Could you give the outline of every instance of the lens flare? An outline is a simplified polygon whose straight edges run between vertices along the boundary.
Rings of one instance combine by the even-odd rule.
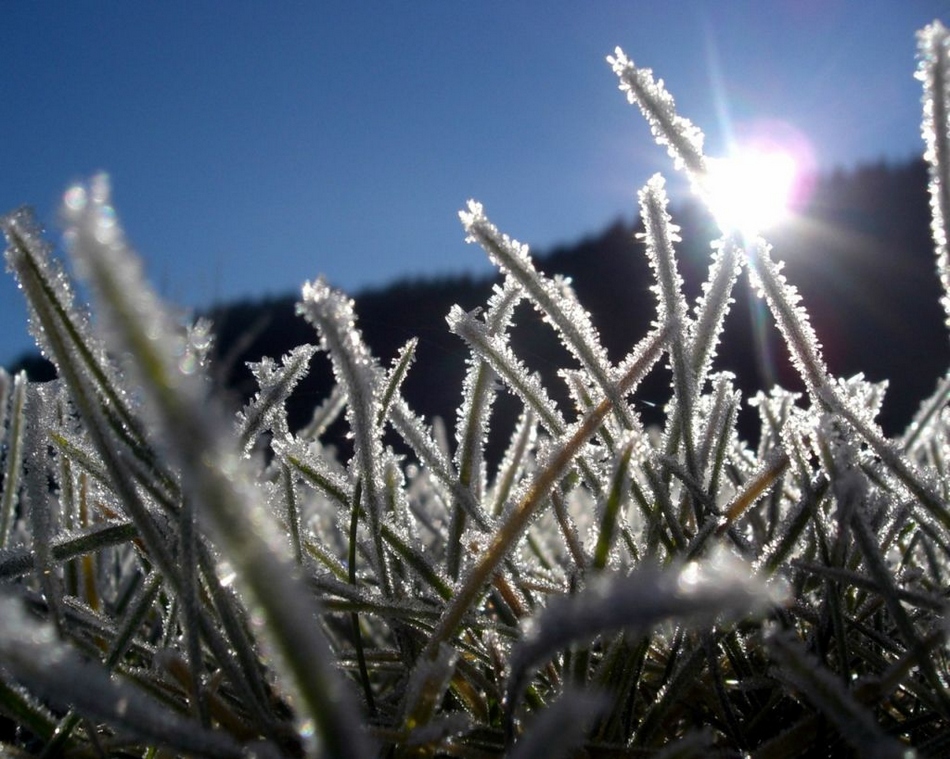
[[[756,119],[728,125],[724,157],[707,159],[708,172],[701,184],[704,197],[723,233],[737,233],[748,239],[773,229],[807,204],[813,189],[816,166],[816,155],[811,141],[795,126],[785,121],[773,119]]]
[[[793,155],[787,151],[750,148],[738,151],[728,158],[709,159],[705,186],[711,211],[723,232],[738,232],[748,239],[773,227],[789,215],[799,174],[799,167]]]

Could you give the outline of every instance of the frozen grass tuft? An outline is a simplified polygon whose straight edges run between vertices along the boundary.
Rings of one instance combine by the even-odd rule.
[[[474,200],[460,214],[465,233],[498,267],[503,278],[483,310],[449,312],[447,325],[471,351],[458,410],[454,448],[407,404],[400,390],[414,360],[414,340],[394,356],[374,357],[362,339],[353,302],[320,278],[304,286],[298,312],[315,327],[314,343],[252,366],[260,391],[236,416],[223,411],[208,379],[209,324],[181,324],[145,281],[102,176],[67,192],[65,246],[94,303],[88,308],[27,210],[3,218],[7,262],[28,300],[31,331],[60,378],[41,387],[0,371],[0,713],[8,726],[0,751],[9,756],[410,757],[644,757],[947,756],[950,751],[947,621],[950,528],[945,463],[950,453],[950,385],[944,381],[903,436],[887,440],[875,421],[884,386],[831,376],[805,310],[768,242],[727,230],[712,246],[708,278],[696,303],[686,301],[662,176],[653,177],[640,192],[645,247],[655,279],[656,317],[648,335],[632,335],[626,356],[614,364],[568,281],[539,273],[527,247],[497,229]],[[752,451],[735,429],[742,398],[729,374],[713,371],[734,284],[745,271],[773,314],[807,392],[800,396],[775,387],[748,400],[762,415],[761,443]],[[937,274],[949,289],[947,231],[950,160],[948,31],[935,21],[918,38]],[[625,93],[702,198],[708,190],[702,132],[679,114],[663,83],[618,50],[609,60]],[[542,378],[528,371],[508,338],[512,319],[523,303],[539,311],[573,359],[561,373],[575,406],[563,408]],[[329,355],[338,385],[303,430],[290,430],[284,404],[319,352]],[[666,422],[647,431],[634,406],[638,383],[662,361],[673,373]],[[502,388],[523,406],[506,453],[497,469],[486,464],[485,444]],[[354,442],[352,457],[340,458],[320,437],[343,414]],[[413,454],[396,454],[393,435]]]

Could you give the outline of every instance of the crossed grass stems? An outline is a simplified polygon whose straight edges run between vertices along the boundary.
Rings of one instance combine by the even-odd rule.
[[[790,756],[845,749],[862,756],[940,756],[950,752],[945,613],[949,520],[945,471],[950,381],[943,381],[901,439],[886,439],[873,419],[883,390],[859,378],[831,377],[804,309],[765,241],[727,233],[715,244],[704,294],[691,309],[683,294],[663,179],[651,178],[639,196],[658,309],[652,330],[616,365],[607,358],[589,316],[565,281],[538,273],[526,247],[497,231],[474,201],[461,215],[467,236],[485,249],[504,277],[483,312],[451,311],[448,325],[471,349],[453,453],[400,396],[416,345],[411,340],[384,370],[362,342],[352,302],[320,280],[305,285],[298,312],[315,326],[320,343],[253,366],[261,390],[234,419],[215,405],[207,378],[211,329],[201,321],[184,331],[148,286],[114,216],[107,180],[100,176],[67,196],[67,247],[97,306],[90,317],[27,211],[4,218],[8,262],[31,306],[31,330],[60,377],[45,387],[0,374],[6,435],[0,522],[0,710],[21,729],[2,749],[10,755],[279,756],[568,756],[575,748],[593,756]],[[762,420],[761,444],[752,452],[734,431],[740,397],[728,374],[711,372],[732,290],[743,268],[767,302],[804,384],[805,397],[777,389],[755,398]],[[938,275],[950,293],[946,224],[949,211],[948,32],[936,22],[918,35]],[[649,70],[635,66],[619,49],[610,61],[623,89],[702,198],[706,173],[701,136]],[[540,378],[527,369],[509,343],[513,314],[525,300],[543,315],[578,365],[562,372],[577,410],[569,423]],[[304,430],[290,431],[283,406],[319,348],[330,356],[338,386]],[[672,372],[672,393],[661,435],[645,430],[629,400],[643,376],[663,358]],[[524,406],[504,459],[490,478],[483,451],[499,385],[518,396]],[[319,437],[344,413],[354,442],[352,458],[341,462]],[[383,443],[390,429],[413,451],[408,461]]]

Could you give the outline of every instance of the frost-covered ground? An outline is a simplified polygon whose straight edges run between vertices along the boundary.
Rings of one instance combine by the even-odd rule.
[[[581,748],[590,756],[941,756],[950,751],[946,602],[950,526],[947,479],[950,382],[943,382],[902,437],[888,440],[876,425],[883,387],[830,376],[808,317],[770,246],[743,222],[714,241],[707,280],[697,303],[684,298],[663,179],[657,176],[639,192],[645,247],[655,278],[656,318],[648,335],[632,336],[626,358],[613,365],[568,281],[537,272],[527,247],[499,232],[476,201],[460,213],[466,236],[484,248],[505,279],[481,311],[451,310],[448,327],[471,349],[453,443],[445,442],[402,398],[399,387],[412,366],[414,340],[384,365],[364,344],[351,300],[319,279],[304,286],[298,313],[315,327],[317,342],[253,367],[261,390],[234,419],[218,408],[205,373],[213,329],[205,322],[183,327],[145,281],[118,222],[105,176],[65,195],[66,247],[95,304],[89,313],[25,210],[6,216],[7,260],[30,304],[32,333],[60,376],[44,386],[0,374],[5,437],[0,532],[0,711],[18,728],[3,739],[5,753],[80,756],[566,756]],[[807,390],[802,396],[774,388],[751,399],[762,417],[761,441],[754,451],[735,432],[740,397],[730,374],[713,371],[733,285],[746,274],[766,301]],[[950,288],[946,227],[950,202],[948,91],[950,36],[937,22],[920,34],[919,51],[938,276]],[[699,129],[681,117],[661,83],[618,50],[610,61],[623,89],[702,198],[716,203]],[[562,371],[575,408],[560,408],[507,342],[509,326],[522,306],[540,312],[575,360]],[[338,385],[304,430],[289,430],[283,405],[318,349],[329,355]],[[670,366],[673,381],[662,431],[647,431],[632,403],[639,382],[660,361]],[[521,399],[522,412],[502,464],[490,472],[483,455],[495,397],[503,390]],[[320,442],[321,432],[343,413],[355,443],[344,461]],[[398,456],[384,440],[394,431],[413,454]]]

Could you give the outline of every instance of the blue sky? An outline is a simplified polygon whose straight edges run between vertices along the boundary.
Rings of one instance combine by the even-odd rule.
[[[104,169],[111,175],[118,214],[160,292],[174,302],[197,307],[228,299],[289,293],[321,273],[351,293],[398,278],[491,270],[482,251],[464,243],[456,212],[473,196],[503,230],[541,250],[598,231],[617,217],[633,217],[636,192],[655,171],[673,171],[635,109],[627,105],[604,58],[617,46],[664,78],[681,112],[705,130],[709,155],[721,152],[728,133],[767,123],[805,138],[820,169],[919,155],[919,84],[914,80],[915,30],[937,17],[950,24],[949,0],[682,0],[611,2],[327,2],[6,0],[0,30],[0,212],[31,204],[55,238],[58,201],[70,183]],[[31,347],[20,296],[8,274],[0,283],[0,363]]]

